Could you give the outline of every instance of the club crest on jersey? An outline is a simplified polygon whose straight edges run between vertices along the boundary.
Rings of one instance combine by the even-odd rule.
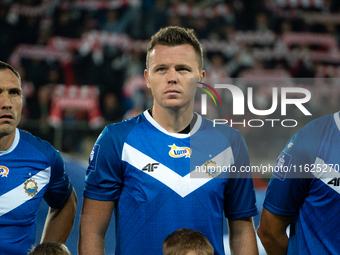
[[[174,144],[172,145],[167,145],[171,148],[169,152],[169,155],[174,158],[178,158],[183,157],[190,158],[191,153],[191,149],[187,147],[179,147]]]
[[[4,166],[0,166],[0,176],[3,177],[7,177],[9,172],[9,169],[8,168]]]
[[[220,173],[220,171],[216,162],[212,160],[208,160],[208,162],[207,160],[203,167],[205,170],[205,171],[209,176],[214,177],[218,176]]]
[[[26,180],[24,184],[24,189],[27,195],[32,196],[30,197],[34,197],[38,192],[38,187],[37,183],[34,179],[30,178],[31,179]]]

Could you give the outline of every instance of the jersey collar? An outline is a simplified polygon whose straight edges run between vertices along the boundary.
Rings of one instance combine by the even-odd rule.
[[[149,110],[147,110],[143,112],[144,117],[156,128],[162,132],[170,136],[172,136],[178,138],[186,138],[191,136],[192,135],[197,132],[197,131],[201,125],[202,121],[202,117],[196,113],[193,113],[197,115],[197,119],[196,122],[191,130],[189,134],[175,133],[170,133],[166,130],[160,125],[155,121],[148,111]]]
[[[11,152],[15,149],[19,142],[20,138],[20,133],[18,129],[19,128],[16,128],[14,141],[13,142],[10,148],[4,151],[0,151],[0,156],[7,154]]]

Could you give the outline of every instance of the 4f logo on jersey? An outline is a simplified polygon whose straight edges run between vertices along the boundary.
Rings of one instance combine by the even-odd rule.
[[[174,158],[178,158],[183,157],[190,158],[191,153],[191,149],[187,147],[179,147],[174,144],[173,145],[169,145],[170,148],[169,155]]]
[[[335,186],[339,186],[340,184],[340,178],[335,178],[337,177],[334,178],[327,183],[327,184]]]
[[[159,164],[160,163],[151,163],[147,164],[146,166],[144,166],[142,170],[145,171],[149,172],[153,172],[154,170],[158,168]]]
[[[4,166],[0,166],[0,176],[3,177],[7,177],[9,172],[9,169],[8,168]]]

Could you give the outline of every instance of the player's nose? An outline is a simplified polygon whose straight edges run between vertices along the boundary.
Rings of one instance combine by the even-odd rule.
[[[173,68],[170,68],[167,76],[168,81],[169,85],[170,83],[175,84],[178,82],[178,75],[177,71]]]
[[[10,99],[10,95],[6,92],[2,92],[1,94],[0,92],[0,109],[10,109],[12,107],[12,103]]]

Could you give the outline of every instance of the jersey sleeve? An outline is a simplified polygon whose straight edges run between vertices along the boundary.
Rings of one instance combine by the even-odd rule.
[[[275,169],[272,174],[272,177],[268,186],[263,207],[275,214],[283,216],[295,216],[298,212],[303,202],[309,191],[309,185],[311,178],[304,170],[304,166],[312,164],[310,155],[308,155],[306,148],[299,134],[297,133],[289,140],[286,146],[279,156],[276,162]]]
[[[98,138],[94,146],[90,156],[89,163],[85,178],[85,185],[84,196],[92,199],[106,201],[110,201],[118,199],[121,189],[123,181],[123,174],[121,156],[123,143],[118,138],[114,139],[115,130],[114,126],[107,126],[102,132]]]
[[[44,194],[44,198],[48,205],[53,208],[61,208],[66,202],[70,196],[72,191],[73,187],[69,178],[65,170],[64,163],[62,158],[59,152],[55,150],[54,164],[51,165],[51,175],[50,182],[47,189],[46,193]]]
[[[252,176],[251,172],[244,171],[250,166],[249,154],[247,147],[243,138],[240,133],[236,130],[235,142],[231,142],[237,144],[232,147],[235,163],[234,161],[234,165],[237,171],[231,175],[231,177],[228,181],[225,192],[225,216],[229,219],[237,219],[255,216],[258,213],[257,210],[255,192]]]
[[[283,216],[295,216],[298,212],[301,206],[309,192],[309,188],[312,178],[314,178],[312,169],[316,167],[315,161],[325,135],[333,124],[333,115],[325,115],[309,123],[303,128],[295,134],[292,137],[287,143],[284,149],[278,157],[267,191],[264,203],[264,207],[272,213]]]

